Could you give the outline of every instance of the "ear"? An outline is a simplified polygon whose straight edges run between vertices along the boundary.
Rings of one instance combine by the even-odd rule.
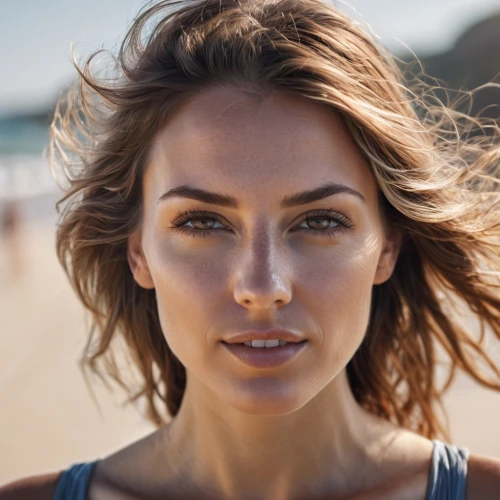
[[[384,242],[377,266],[373,284],[375,285],[382,284],[390,278],[394,270],[401,247],[402,235],[400,231],[393,230],[390,232],[386,231],[384,235]]]
[[[142,249],[141,236],[140,230],[137,230],[133,235],[129,236],[127,247],[127,259],[132,273],[136,282],[142,287],[146,289],[154,289],[155,287],[149,269],[147,262]]]

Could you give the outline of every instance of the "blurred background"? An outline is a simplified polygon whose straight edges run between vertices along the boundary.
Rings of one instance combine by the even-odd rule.
[[[41,154],[48,141],[48,128],[56,100],[76,76],[70,57],[70,43],[76,44],[76,55],[80,61],[99,48],[116,49],[132,20],[145,2],[141,0],[26,0],[22,2],[2,0],[0,24],[0,248],[0,483],[25,475],[65,468],[71,463],[102,457],[152,431],[138,410],[122,406],[123,393],[108,393],[101,383],[95,382],[94,387],[100,406],[99,410],[87,390],[77,363],[86,341],[87,325],[84,314],[56,259],[54,242],[56,215],[54,203],[61,195]],[[348,3],[334,2],[352,17],[365,21],[388,49],[400,59],[409,61],[417,55],[427,75],[444,80],[450,88],[470,90],[493,79],[500,83],[500,5],[498,0],[421,0],[417,3],[397,0],[353,0]],[[481,388],[460,374],[445,400],[450,419],[453,443],[470,448],[472,452],[500,457],[500,394]],[[470,113],[500,119],[500,90],[485,89],[477,93]],[[500,364],[500,342],[490,341],[488,349]]]

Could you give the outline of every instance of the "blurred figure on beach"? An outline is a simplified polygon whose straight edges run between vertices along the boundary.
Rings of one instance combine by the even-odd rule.
[[[14,199],[7,199],[3,204],[0,214],[0,231],[2,246],[2,281],[12,282],[16,280],[21,273],[23,267],[22,262],[21,227],[21,208],[18,200]]]

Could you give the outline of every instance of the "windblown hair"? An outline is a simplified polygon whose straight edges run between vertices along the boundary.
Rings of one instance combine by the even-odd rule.
[[[74,60],[80,78],[58,102],[48,150],[53,174],[63,173],[66,192],[58,203],[57,255],[78,296],[91,314],[90,334],[80,363],[84,373],[87,366],[104,381],[100,367],[128,393],[128,403],[144,398],[147,419],[158,427],[177,414],[185,391],[186,369],[172,352],[161,330],[154,290],[142,289],[134,280],[127,259],[127,240],[142,221],[141,184],[152,142],[178,106],[211,86],[235,86],[257,98],[282,90],[329,108],[341,117],[370,166],[380,189],[380,204],[385,223],[402,231],[403,245],[394,271],[389,281],[373,287],[371,314],[364,340],[347,366],[348,380],[356,401],[370,412],[427,437],[449,439],[449,429],[437,412],[439,406],[447,420],[441,399],[459,368],[487,388],[500,390],[500,370],[486,352],[485,338],[500,338],[500,128],[492,119],[472,117],[458,110],[459,101],[446,105],[434,95],[432,86],[415,77],[411,87],[395,59],[362,25],[333,6],[319,0],[166,0],[147,5],[133,23],[115,57],[112,77],[100,78],[92,67],[99,50],[81,66]],[[121,339],[141,378],[135,389],[122,378],[112,350],[114,340]],[[441,354],[445,356],[447,377],[440,388],[437,370]],[[477,318],[479,327],[465,328],[462,310]]]

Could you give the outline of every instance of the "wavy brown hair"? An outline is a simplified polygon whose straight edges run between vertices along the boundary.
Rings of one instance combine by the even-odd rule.
[[[394,272],[387,282],[373,287],[371,315],[364,340],[347,366],[349,384],[357,401],[370,412],[430,438],[442,436],[449,441],[448,423],[443,424],[437,412],[439,406],[446,420],[441,398],[459,368],[487,388],[500,390],[500,371],[485,350],[486,329],[500,339],[500,205],[499,201],[500,131],[497,123],[457,111],[467,93],[448,106],[436,98],[433,87],[415,76],[411,84],[394,58],[363,26],[333,6],[319,0],[167,0],[148,5],[134,21],[116,55],[96,51],[81,67],[75,60],[79,81],[58,101],[48,150],[53,173],[66,182],[64,195],[58,203],[57,255],[77,294],[90,314],[90,334],[80,363],[106,382],[101,369],[128,393],[127,402],[146,401],[146,418],[159,427],[178,412],[186,385],[186,369],[168,347],[160,326],[154,290],[142,289],[134,280],[127,261],[127,240],[141,222],[141,184],[152,142],[179,104],[212,86],[235,85],[257,99],[275,91],[288,92],[334,110],[342,118],[370,166],[380,188],[380,202],[385,222],[401,231],[404,240]],[[135,387],[121,375],[111,344],[121,340],[140,377]],[[456,310],[468,311],[478,319],[480,336],[462,325]],[[93,65],[101,54],[112,56],[111,75],[99,75]],[[437,370],[441,354],[445,355],[448,378],[439,388]]]

